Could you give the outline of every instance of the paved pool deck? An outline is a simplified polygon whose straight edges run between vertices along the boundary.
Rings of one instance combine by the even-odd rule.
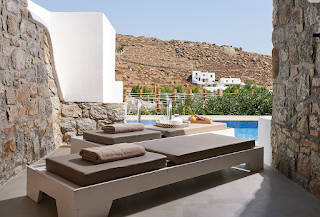
[[[109,217],[123,217],[127,216],[136,217],[247,217],[320,217],[320,200],[308,192],[291,181],[273,168],[266,166],[259,172],[251,173],[245,165],[240,165],[223,170],[148,191],[116,200],[113,203]],[[43,200],[38,204],[34,202],[26,196],[26,171],[23,172],[12,179],[0,188],[0,217],[57,217],[57,212],[55,204],[55,200],[45,194]],[[70,153],[70,147],[62,147],[57,149],[48,156],[58,156]],[[42,159],[39,163],[45,162]]]

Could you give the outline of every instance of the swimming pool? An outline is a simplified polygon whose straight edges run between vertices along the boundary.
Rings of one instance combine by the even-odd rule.
[[[215,122],[220,122],[227,123],[227,127],[236,129],[235,130],[235,137],[251,139],[253,139],[256,141],[258,141],[258,121],[217,121]]]
[[[141,123],[145,125],[151,125],[155,124],[155,120],[142,120]],[[137,123],[137,120],[127,120],[127,123]]]
[[[251,139],[253,139],[256,141],[258,141],[258,121],[217,121],[215,122],[220,122],[227,123],[227,127],[236,129],[235,130],[235,137]],[[142,120],[141,123],[143,123],[145,125],[150,125],[155,124],[155,121],[153,120]],[[138,121],[134,120],[128,120],[127,123],[135,123]]]

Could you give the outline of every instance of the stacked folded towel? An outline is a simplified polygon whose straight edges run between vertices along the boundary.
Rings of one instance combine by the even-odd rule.
[[[97,164],[102,163],[119,160],[136,157],[140,156],[145,155],[146,151],[142,146],[129,144],[127,143],[120,143],[122,144],[117,144],[110,146],[96,147],[84,148],[80,151],[79,155],[83,157],[81,158],[85,160],[91,161]]]
[[[132,132],[137,131],[143,131],[144,129],[144,125],[140,123],[129,123],[125,124],[117,124],[107,125],[103,127],[102,128],[105,133],[115,134],[118,133]]]

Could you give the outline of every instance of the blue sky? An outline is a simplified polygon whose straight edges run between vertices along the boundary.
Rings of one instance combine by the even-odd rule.
[[[241,47],[246,51],[264,54],[271,55],[272,47],[271,37],[272,35],[272,0],[196,0],[162,0],[160,1],[148,0],[49,0],[32,0],[36,3],[50,11],[55,12],[103,12],[109,20],[118,33],[127,35],[155,37],[164,40],[169,40],[173,39],[213,43],[219,45],[227,45],[235,47]]]

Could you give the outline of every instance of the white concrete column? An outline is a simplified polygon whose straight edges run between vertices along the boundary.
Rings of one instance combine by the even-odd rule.
[[[258,145],[262,147],[264,147],[264,163],[269,166],[271,166],[272,162],[272,156],[271,137],[271,124],[272,116],[260,116],[258,122]]]

